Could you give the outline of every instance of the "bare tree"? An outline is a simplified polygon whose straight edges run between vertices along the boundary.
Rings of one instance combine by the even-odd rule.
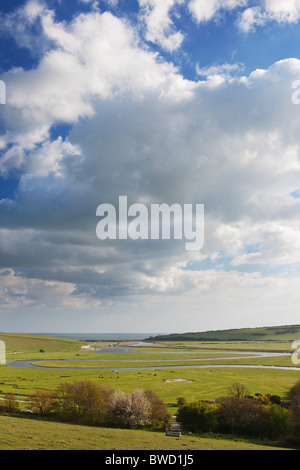
[[[243,398],[249,395],[249,392],[244,384],[240,383],[233,383],[229,388],[229,392],[231,396],[238,398]]]
[[[41,415],[49,415],[53,409],[53,404],[55,393],[50,391],[42,390],[36,390],[34,394],[29,395],[28,399],[27,397],[28,402],[28,406],[32,411]]]
[[[19,411],[19,404],[17,400],[16,399],[15,394],[14,394],[10,392],[5,394],[5,397],[3,401],[3,407],[5,411],[13,413],[14,412]]]

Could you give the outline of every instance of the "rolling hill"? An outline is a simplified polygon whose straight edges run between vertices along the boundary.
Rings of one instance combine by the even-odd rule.
[[[300,325],[286,325],[284,326],[278,326],[262,327],[237,329],[219,330],[200,332],[175,333],[167,335],[162,335],[150,337],[145,340],[150,341],[225,341],[256,341],[260,340],[267,341],[292,341],[300,339]]]

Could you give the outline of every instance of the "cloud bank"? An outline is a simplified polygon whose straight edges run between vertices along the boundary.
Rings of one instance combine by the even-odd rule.
[[[95,8],[78,14],[68,21],[60,21],[46,4],[33,0],[2,18],[1,30],[12,35],[16,42],[30,49],[37,59],[32,68],[14,67],[2,74],[7,86],[7,105],[0,110],[2,126],[0,172],[3,179],[17,175],[19,182],[15,197],[0,199],[0,265],[2,312],[6,319],[7,311],[35,310],[70,311],[77,320],[84,311],[94,328],[112,328],[114,322],[126,329],[126,325],[166,330],[173,314],[177,320],[178,329],[212,326],[243,325],[251,314],[254,322],[272,323],[273,315],[283,315],[284,299],[289,298],[290,322],[296,321],[296,308],[300,300],[295,287],[299,281],[300,244],[299,229],[300,187],[299,136],[300,112],[291,100],[291,83],[300,77],[300,59],[287,58],[246,75],[241,63],[204,68],[197,64],[198,79],[187,78],[173,63],[151,48],[148,43],[155,43],[170,53],[181,47],[185,40],[185,32],[177,29],[176,23],[184,6],[197,24],[216,20],[225,12],[237,12],[238,28],[248,32],[267,22],[297,22],[300,2],[265,1],[248,8],[248,1],[228,0],[211,2],[171,0],[163,4],[154,0],[139,0],[139,22],[135,25],[124,16]],[[96,235],[96,207],[102,203],[116,204],[121,194],[127,195],[130,203],[200,203],[205,205],[205,245],[200,252],[187,252],[182,241],[125,240],[100,242]],[[166,314],[159,319],[159,310]]]

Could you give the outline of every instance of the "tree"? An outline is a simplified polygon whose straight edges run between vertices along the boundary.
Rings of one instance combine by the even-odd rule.
[[[261,404],[259,401],[247,398],[228,397],[224,397],[217,400],[220,405],[221,405],[218,411],[218,417],[220,429],[221,431],[230,432],[234,434],[254,435],[258,437],[262,436],[262,427],[267,415],[267,407]]]
[[[300,396],[300,380],[298,380],[290,390],[290,398],[292,399],[296,397],[296,396]]]
[[[272,404],[281,405],[281,400],[280,396],[272,394],[268,394],[265,396],[267,396]]]
[[[128,398],[125,392],[116,389],[113,393],[109,402],[107,413],[107,420],[113,424],[120,424],[120,426],[127,426],[126,418],[128,411]]]
[[[287,437],[287,442],[298,447],[299,449],[300,445],[300,394],[295,394],[292,399],[290,409],[290,421],[289,423],[290,427],[290,431],[288,436]]]
[[[281,436],[286,432],[289,418],[289,411],[280,406],[275,404],[267,405],[263,404],[260,400],[255,399],[231,397],[224,397],[217,400],[220,405],[218,412],[219,431],[224,432],[229,432],[232,434],[244,435],[261,438],[277,438]]]
[[[143,389],[135,389],[129,396],[129,407],[128,420],[130,428],[136,428],[140,426],[145,426],[151,424],[151,418],[152,408],[151,403]]]
[[[268,407],[268,415],[265,420],[264,427],[264,436],[273,439],[277,439],[286,435],[288,428],[289,421],[290,415],[288,410],[276,404],[272,404],[272,405]]]
[[[76,381],[72,383],[65,382],[58,387],[56,395],[56,411],[59,416],[66,420],[88,424],[103,424],[106,420],[106,415],[110,398],[113,392],[112,389],[106,388],[90,380],[86,380],[82,381]]]
[[[177,406],[181,406],[187,403],[187,401],[185,397],[178,397],[177,400]]]
[[[42,415],[49,415],[53,410],[53,406],[55,393],[51,391],[41,390],[36,390],[34,394],[29,395],[27,399],[28,403],[28,407],[35,413]]]
[[[6,393],[3,402],[3,408],[6,412],[13,413],[19,411],[19,404],[17,400],[16,399],[15,394],[14,394],[10,392],[8,393]]]
[[[149,425],[151,422],[151,403],[142,389],[136,389],[130,394],[126,394],[122,391],[118,390],[113,393],[110,400],[107,414],[108,420],[111,424],[123,427],[135,428],[142,426]]]
[[[250,394],[249,393],[245,385],[241,383],[233,383],[229,388],[229,392],[231,396],[238,398],[243,398]]]
[[[177,421],[180,422],[184,429],[194,432],[207,432],[212,431],[216,428],[217,424],[217,411],[218,405],[214,404],[210,404],[203,402],[198,401],[187,404],[182,405],[178,408],[177,417]]]
[[[151,404],[151,412],[150,419],[152,428],[165,428],[169,424],[171,420],[171,416],[168,412],[166,407],[161,399],[157,395],[156,393],[151,390],[146,390],[145,395]]]
[[[299,423],[300,425],[300,395],[295,395],[292,400],[291,403],[290,409],[291,415],[291,421],[294,423]]]
[[[256,394],[254,399],[258,402],[265,405],[271,405],[271,401],[269,396],[258,393]]]

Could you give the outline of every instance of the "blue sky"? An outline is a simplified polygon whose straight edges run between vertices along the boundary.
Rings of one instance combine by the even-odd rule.
[[[279,60],[289,57],[298,57],[299,22],[279,22],[271,20],[263,27],[258,27],[253,34],[247,34],[237,26],[237,18],[245,9],[241,7],[233,10],[222,10],[221,17],[200,24],[196,24],[183,1],[183,5],[179,5],[180,18],[171,18],[174,22],[174,27],[183,32],[184,36],[182,47],[172,53],[147,40],[147,45],[178,66],[185,77],[195,79],[195,63],[199,62],[201,67],[205,67],[226,62],[239,62],[245,64],[245,69],[248,73],[257,68],[264,68]],[[28,68],[34,67],[38,63],[37,55],[25,47],[17,47],[12,35],[2,29],[1,70],[5,71],[14,66]],[[91,9],[91,2],[71,1],[60,2],[56,0],[46,2],[48,6],[53,9],[57,21],[69,21],[81,13],[88,13]],[[139,6],[136,0],[125,0],[114,6],[104,1],[97,2],[101,12],[110,11],[120,18],[128,18],[133,24],[138,23]],[[8,14],[25,5],[27,1],[19,1],[3,0],[1,7],[2,15]],[[249,5],[258,5],[260,1],[248,2]],[[33,28],[38,35],[39,29],[36,23]]]
[[[6,105],[0,105],[0,327],[1,331],[58,332],[195,331],[298,323],[300,242],[299,204],[300,178],[300,108],[292,102],[292,83],[300,78],[299,36],[300,28],[300,0],[294,0],[81,0],[73,1],[43,0],[5,1],[1,3],[0,32],[0,78],[6,83]],[[205,242],[202,250],[187,252],[182,241],[166,240],[99,240],[96,236],[96,209],[100,203],[115,204],[122,193],[133,203],[196,203],[205,205]]]

